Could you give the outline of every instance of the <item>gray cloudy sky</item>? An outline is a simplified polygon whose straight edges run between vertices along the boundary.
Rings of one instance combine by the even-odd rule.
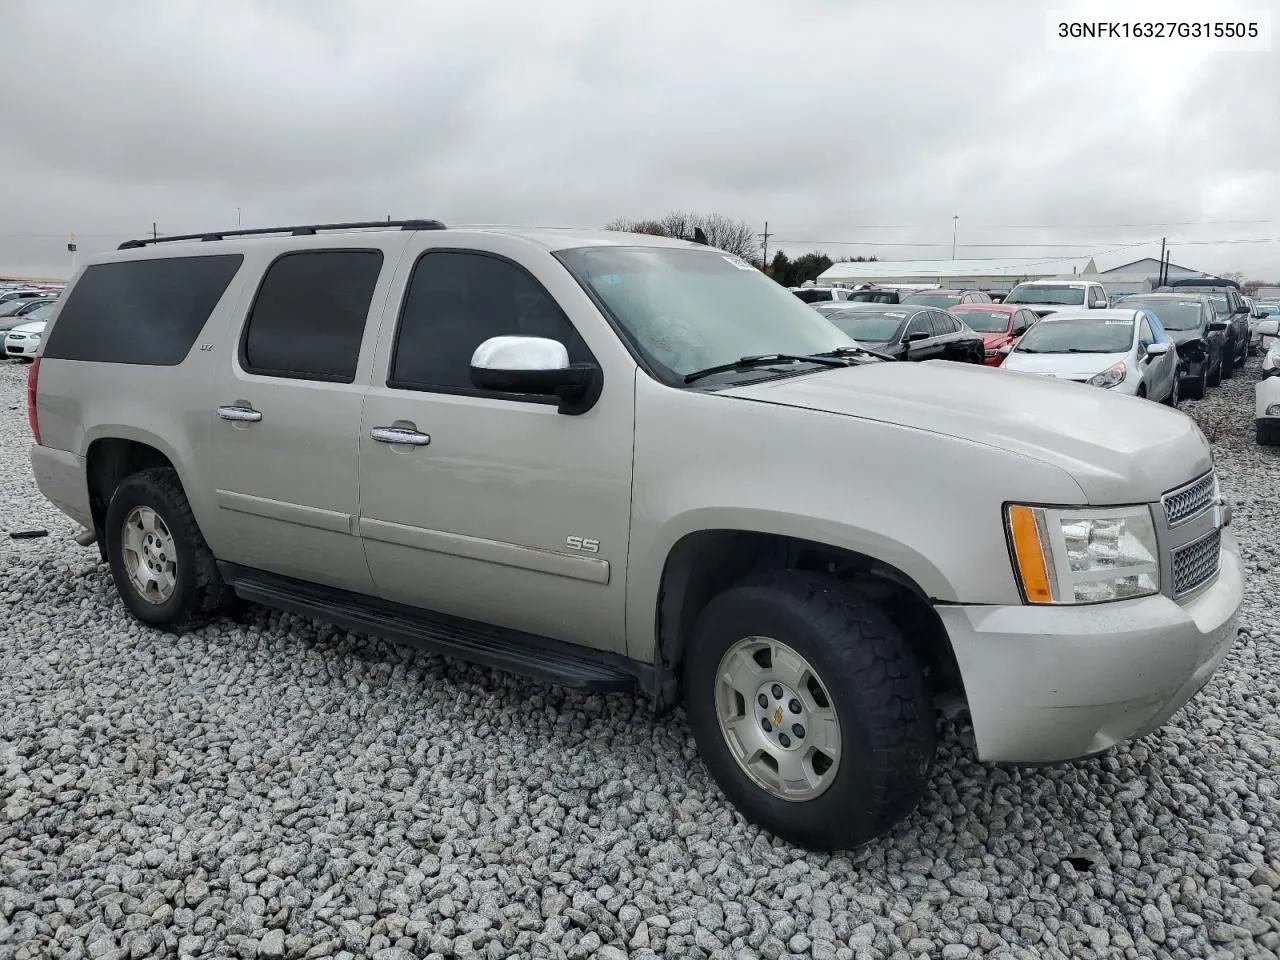
[[[1073,4],[1038,0],[786,0],[466,0],[0,0],[0,272],[68,273],[67,234],[75,232],[82,257],[152,229],[174,234],[235,225],[238,207],[245,226],[425,215],[451,221],[596,226],[616,217],[658,216],[672,209],[718,212],[769,228],[793,254],[814,248],[893,259],[948,257],[955,213],[962,257],[1085,255],[1154,239],[1155,243],[1097,257],[1101,268],[1159,252],[1160,235],[1170,236],[1175,263],[1280,280],[1280,243],[1207,244],[1199,241],[1280,237],[1280,87],[1275,52],[1212,52],[1170,44],[1062,52],[1046,48],[1046,10]],[[1280,28],[1280,0],[1194,4],[1201,20],[1234,9],[1265,9]],[[1114,19],[1130,4],[1114,0]]]

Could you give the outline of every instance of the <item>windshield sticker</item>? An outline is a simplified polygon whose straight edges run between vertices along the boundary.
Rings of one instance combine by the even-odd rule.
[[[1180,301],[1177,306],[1190,307],[1194,307],[1200,305],[1195,302],[1191,301]]]
[[[989,314],[990,318],[1000,320],[1006,319],[1008,315],[1004,313],[993,313],[995,312]]]
[[[722,259],[739,269],[746,270],[753,270],[756,269],[740,258],[728,255],[722,255]]]
[[[1133,322],[1129,320],[1120,320],[1108,319],[1103,322],[1107,325],[1129,325]]]
[[[890,317],[902,318],[908,315],[904,312],[897,312],[887,311],[882,315]]]

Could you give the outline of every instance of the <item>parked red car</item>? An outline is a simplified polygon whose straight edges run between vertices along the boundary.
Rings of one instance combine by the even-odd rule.
[[[1031,308],[1015,304],[983,303],[979,304],[958,304],[949,308],[951,312],[960,317],[969,327],[982,336],[985,352],[984,365],[1000,366],[1005,356],[999,351],[1001,347],[1013,343],[1031,326],[1041,319]]]

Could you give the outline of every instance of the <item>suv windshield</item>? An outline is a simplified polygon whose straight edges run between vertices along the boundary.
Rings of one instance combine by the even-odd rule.
[[[962,296],[955,294],[914,294],[903,299],[902,303],[937,307],[945,309],[960,303]]]
[[[1013,304],[1078,305],[1085,304],[1085,288],[1081,286],[1069,286],[1026,284],[1019,284],[1003,302]]]
[[[1183,331],[1196,329],[1200,326],[1201,316],[1201,304],[1196,301],[1145,300],[1140,298],[1125,298],[1124,308],[1145,309],[1155,313],[1161,324],[1167,330]]]
[[[1134,331],[1133,320],[1103,319],[1082,319],[1074,320],[1049,320],[1036,324],[1017,342],[1013,352],[1026,353],[1125,353],[1132,346]]]
[[[630,343],[663,378],[676,383],[689,373],[749,356],[781,354],[810,355],[856,346],[855,342],[815,310],[745,261],[714,250],[651,246],[593,246],[559,251],[555,254],[580,283],[600,301]],[[798,370],[826,369],[815,365]]]
[[[831,301],[836,299],[834,291],[830,289],[814,288],[805,288],[791,292],[794,296],[804,303],[813,303],[825,301]]]
[[[958,309],[954,312],[973,330],[980,333],[1003,333],[1009,330],[1010,323],[1010,314],[1006,312],[994,312],[983,310]]]

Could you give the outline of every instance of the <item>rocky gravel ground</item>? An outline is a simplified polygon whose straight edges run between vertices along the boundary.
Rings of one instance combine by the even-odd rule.
[[[853,855],[806,855],[745,824],[708,780],[681,715],[655,722],[638,698],[575,695],[256,609],[180,637],[138,628],[125,613],[96,554],[71,542],[72,525],[41,500],[28,473],[23,366],[0,363],[0,529],[47,528],[48,538],[0,543],[0,960],[75,957],[409,958],[413,957],[722,958],[1137,958],[1276,957],[1280,938],[1280,452],[1256,447],[1250,422],[1256,361],[1187,411],[1212,438],[1251,574],[1240,640],[1222,669],[1192,704],[1158,734],[1091,761],[1051,769],[997,769],[971,761],[963,724],[946,724],[944,749],[924,805],[892,836]]]

